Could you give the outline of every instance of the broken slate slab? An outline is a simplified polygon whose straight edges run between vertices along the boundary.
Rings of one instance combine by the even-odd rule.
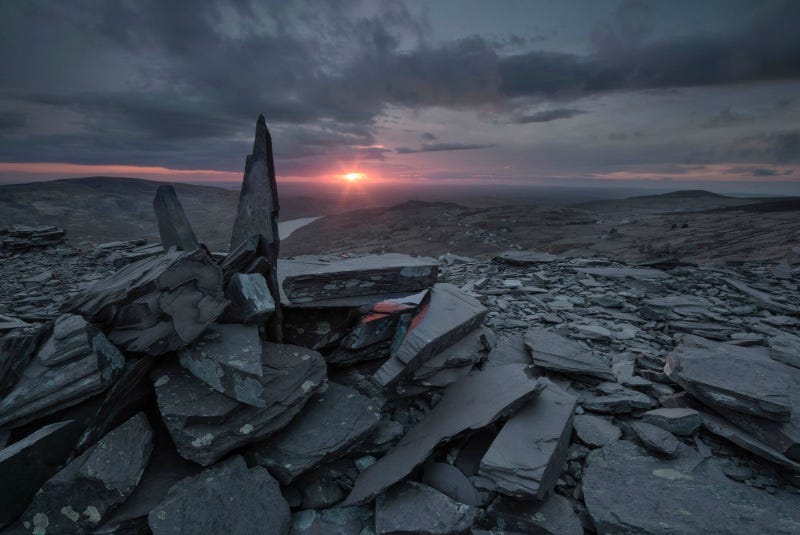
[[[221,270],[203,248],[188,252],[173,251],[130,264],[70,299],[63,309],[81,314],[100,326],[114,344],[125,350],[158,356],[178,349],[193,342],[220,315],[227,305],[223,293]]]
[[[171,488],[167,497],[150,512],[148,522],[153,535],[177,535],[201,533],[224,533],[230,535],[252,535],[256,533],[287,535],[291,525],[289,505],[283,497],[278,484],[263,467],[248,468],[241,456],[235,456],[199,474],[180,481]]]
[[[423,385],[427,385],[429,380],[443,370],[448,369],[467,367],[467,371],[485,356],[495,338],[493,333],[489,328],[481,327],[473,331],[457,342],[425,362],[421,366],[413,375],[413,382]],[[443,387],[451,383],[441,384],[437,383],[432,386]]]
[[[589,396],[580,401],[583,408],[590,411],[603,414],[622,414],[629,413],[636,410],[648,410],[654,408],[656,404],[655,400],[643,393],[632,389],[626,388],[616,383],[602,383],[598,386],[598,390],[605,395]]]
[[[251,461],[267,468],[284,485],[288,485],[298,476],[346,452],[374,430],[380,419],[379,409],[372,404],[371,400],[352,388],[330,382],[326,391],[312,397],[297,417],[285,428],[265,442],[253,445],[249,453]]]
[[[492,525],[506,532],[530,533],[540,535],[583,535],[584,531],[580,520],[573,510],[571,502],[566,498],[555,493],[552,493],[542,501],[519,501],[501,497],[495,500],[487,510],[487,515]]]
[[[745,283],[726,276],[724,280],[727,284],[749,298],[757,305],[766,310],[779,314],[797,315],[800,314],[800,307],[787,305],[776,300],[769,294],[752,287]]]
[[[263,275],[259,273],[234,273],[225,285],[225,296],[230,302],[220,320],[226,323],[234,323],[257,324],[265,321],[275,310],[275,304]]]
[[[786,422],[790,419],[792,411],[789,382],[785,378],[791,368],[767,358],[762,358],[758,352],[748,352],[747,348],[722,344],[699,347],[692,343],[683,342],[667,356],[664,372],[693,396],[714,407],[720,407],[779,422]]]
[[[524,336],[525,345],[531,353],[534,364],[545,369],[573,376],[590,376],[597,379],[612,381],[615,379],[610,365],[604,361],[596,354],[582,346],[576,341],[570,340],[550,331],[534,327],[528,330]]]
[[[0,402],[0,426],[6,425],[16,427],[32,420],[76,404],[106,389],[116,380],[125,364],[125,358],[106,338],[100,331],[79,316],[73,315],[62,315],[55,322],[52,333],[42,345],[33,359],[23,372],[16,385]]]
[[[45,483],[35,496],[20,520],[26,530],[30,529],[34,533],[88,533],[100,525],[109,513],[129,496],[136,487],[147,464],[152,450],[152,430],[143,412],[135,416],[106,435],[97,444],[70,463]]]
[[[179,360],[181,365],[202,381],[216,390],[238,401],[258,407],[266,407],[262,367],[262,345],[257,325],[223,324],[212,324],[194,344],[179,351]]]
[[[768,338],[768,345],[770,349],[770,357],[776,361],[796,368],[800,368],[800,336],[794,335],[787,333],[782,333]],[[0,339],[1,344],[3,339]]]
[[[402,298],[382,300],[374,304],[369,314],[362,317],[341,342],[341,346],[348,350],[356,350],[390,339],[394,336],[396,326],[402,314],[415,314],[427,297],[428,290],[424,290]]]
[[[189,251],[199,248],[199,244],[173,185],[160,185],[157,190],[153,202],[153,207],[156,215],[161,242],[165,250],[174,247],[178,250]]]
[[[483,367],[493,367],[502,365],[515,363],[532,364],[532,360],[521,335],[510,335],[498,340],[495,346],[487,356]]]
[[[508,251],[499,254],[493,258],[495,261],[511,265],[520,266],[527,266],[550,263],[562,260],[561,257],[547,253],[532,251]]]
[[[583,414],[574,416],[573,426],[578,437],[582,442],[590,446],[600,447],[615,441],[619,439],[621,435],[621,430],[605,418],[589,414]]]
[[[486,308],[476,299],[466,294],[450,283],[438,283],[429,291],[429,301],[416,316],[404,337],[390,357],[372,377],[384,387],[393,384],[402,377],[415,371],[434,356],[455,343],[481,325],[487,312]]]
[[[645,448],[655,453],[673,457],[677,454],[680,443],[673,434],[666,430],[651,424],[644,422],[632,422],[631,428]]]
[[[630,278],[640,280],[661,280],[671,277],[668,273],[657,269],[645,268],[621,267],[592,267],[588,268],[576,268],[576,272],[607,278]]]
[[[522,499],[542,499],[555,485],[563,466],[572,431],[572,419],[578,399],[547,380],[547,385],[540,395],[527,403],[506,422],[481,461],[478,475],[472,479],[480,487]]]
[[[468,505],[478,507],[481,505],[481,497],[471,481],[456,467],[450,464],[441,462],[434,462],[425,465],[422,479],[422,483],[441,492],[456,501]]]
[[[299,257],[281,261],[279,268],[279,280],[282,291],[290,303],[299,303],[336,298],[403,292],[407,293],[416,292],[430,287],[437,281],[438,263],[434,258],[414,257],[397,253],[379,254],[324,262],[315,257]]]
[[[296,512],[292,517],[292,528],[289,535],[367,535],[371,533],[374,526],[374,507],[360,506],[358,507],[336,507],[320,510],[310,509]]]
[[[67,459],[79,433],[74,421],[68,420],[44,426],[28,436],[0,450],[0,481],[14,484],[0,485],[0,528],[9,524],[22,514],[39,488],[58,471]]]
[[[749,533],[770,533],[791,534],[800,530],[800,510],[797,506],[797,495],[780,490],[770,494],[733,481],[724,475],[721,462],[713,458],[705,459],[693,449],[681,444],[677,459],[661,459],[654,457],[631,442],[622,440],[613,443],[589,453],[582,483],[583,493],[586,506],[598,533],[645,533],[657,535],[680,533],[707,533],[739,535],[745,525]]]
[[[48,329],[40,325],[20,328],[10,332],[0,338],[0,398],[8,394],[20,379],[24,370],[33,358],[38,347],[48,333]]]
[[[693,434],[699,428],[702,423],[700,415],[696,410],[688,408],[660,408],[645,412],[642,416],[643,421],[659,427],[677,435],[686,436]]]
[[[465,534],[472,527],[479,509],[458,502],[430,487],[414,482],[404,482],[393,487],[377,498],[375,509],[375,527],[377,535],[440,535]]]
[[[404,436],[396,446],[377,462],[361,473],[345,503],[351,505],[367,501],[382,491],[408,475],[413,469],[424,461],[441,441],[450,439],[467,430],[484,428],[504,414],[516,409],[535,396],[544,388],[544,383],[534,378],[529,367],[522,365],[507,365],[480,371],[453,384],[445,390],[442,398],[430,413]]]
[[[219,392],[198,379],[176,362],[166,362],[151,372],[155,388],[159,410],[179,452],[183,457],[205,466],[212,464],[232,450],[254,441],[265,439],[288,424],[314,394],[325,389],[327,382],[325,361],[316,351],[296,346],[265,343],[262,353],[262,379],[265,407],[257,407],[239,402]]]

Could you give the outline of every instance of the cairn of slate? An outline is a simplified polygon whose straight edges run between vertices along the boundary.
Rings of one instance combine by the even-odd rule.
[[[570,259],[534,251],[513,251],[485,261],[450,255],[437,259],[393,253],[357,256],[320,255],[278,259],[277,200],[269,134],[260,116],[253,151],[248,158],[230,253],[210,253],[198,242],[173,188],[160,187],[153,202],[162,243],[135,240],[98,245],[96,262],[58,286],[51,279],[64,275],[53,267],[25,279],[27,286],[64,292],[57,304],[29,298],[24,316],[0,316],[0,530],[1,534],[201,533],[307,535],[535,533],[577,535],[597,533],[741,533],[797,533],[800,529],[800,335],[800,294],[790,271],[755,264],[740,268],[702,268],[670,262],[633,266],[595,259]]]

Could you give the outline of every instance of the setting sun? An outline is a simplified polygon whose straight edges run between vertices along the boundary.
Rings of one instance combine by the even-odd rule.
[[[365,174],[356,172],[350,172],[352,173],[347,173],[343,175],[343,178],[349,182],[355,182],[363,179],[367,176]]]

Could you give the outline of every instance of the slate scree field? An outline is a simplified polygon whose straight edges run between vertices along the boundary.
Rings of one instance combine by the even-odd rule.
[[[61,535],[66,534],[385,535],[392,534],[799,534],[800,522],[800,249],[795,248],[778,263],[748,262],[706,266],[670,258],[625,264],[592,256],[565,256],[515,249],[484,260],[450,254],[434,258],[395,253],[280,256],[278,228],[279,206],[270,134],[261,115],[247,161],[228,253],[210,252],[193,228],[172,185],[160,185],[152,202],[161,242],[117,241],[79,250],[58,227],[11,226],[0,230],[4,293],[0,332],[0,528],[3,534]]]

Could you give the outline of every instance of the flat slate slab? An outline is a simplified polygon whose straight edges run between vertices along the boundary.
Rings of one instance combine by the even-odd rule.
[[[741,348],[731,349],[732,346],[720,344],[715,347],[698,347],[691,343],[682,343],[667,356],[664,372],[692,395],[713,407],[721,407],[746,414],[780,422],[788,422],[792,413],[792,401],[790,397],[790,384],[786,377],[787,366],[769,359],[760,358],[758,353],[749,353]]]
[[[696,410],[688,408],[659,408],[644,413],[642,416],[643,421],[662,428],[672,433],[684,436],[693,434],[700,426],[702,422],[700,415]]]
[[[135,416],[106,435],[97,444],[70,463],[46,482],[35,496],[20,520],[22,526],[34,533],[88,533],[100,525],[113,508],[124,501],[135,489],[148,462],[152,448],[153,431],[142,412]]]
[[[541,501],[520,501],[498,498],[487,508],[487,516],[496,527],[501,528],[508,533],[515,532],[542,535],[583,535],[584,529],[568,498],[552,493]]]
[[[484,320],[487,310],[477,299],[466,294],[450,283],[440,283],[433,286],[429,293],[429,300],[413,320],[405,336],[388,359],[372,377],[382,386],[389,386],[405,376],[414,372],[435,355],[449,347],[480,326]]]
[[[446,495],[456,501],[468,505],[478,507],[482,504],[480,495],[471,481],[456,467],[450,464],[441,462],[435,462],[425,464],[422,480],[422,483],[431,487]]]
[[[193,342],[223,311],[228,303],[224,298],[222,272],[204,248],[188,252],[172,251],[130,264],[71,298],[61,310],[81,314],[100,326],[114,344],[127,351],[158,355],[174,351]]]
[[[434,379],[442,371],[466,367],[467,372],[486,355],[491,348],[491,344],[495,337],[492,331],[485,327],[480,327],[465,336],[457,342],[423,363],[413,374],[413,382],[425,386],[432,386],[443,387],[450,383],[442,384]]]
[[[403,534],[426,535],[446,535],[467,533],[474,523],[478,513],[478,509],[455,501],[444,494],[428,486],[413,482],[402,482],[377,498],[375,509],[375,528],[378,535],[399,535]]]
[[[298,257],[280,261],[278,271],[281,290],[291,304],[328,299],[401,292],[411,293],[428,288],[436,282],[438,273],[438,262],[434,258],[414,257],[397,253],[389,253],[380,255],[370,255],[327,262],[321,261],[316,257]]]
[[[478,486],[521,499],[542,499],[554,486],[562,470],[572,432],[572,421],[577,399],[549,381],[542,393],[525,405],[506,422],[481,461],[478,475],[473,479]]]
[[[504,414],[517,408],[538,394],[544,387],[544,383],[533,377],[530,368],[524,365],[508,365],[481,371],[458,381],[446,389],[441,400],[425,418],[405,435],[396,446],[374,464],[360,474],[351,493],[345,501],[345,505],[352,505],[367,501],[382,491],[405,477],[428,457],[439,443],[470,429],[479,429],[488,425]]]
[[[248,468],[241,456],[235,456],[197,475],[184,479],[173,486],[165,500],[156,506],[149,514],[148,522],[153,535],[179,535],[191,533],[225,534],[230,535],[252,535],[258,533],[277,535],[285,535],[289,532],[291,521],[289,506],[280,491],[278,484],[263,467]]]
[[[534,364],[545,369],[573,376],[589,376],[599,379],[610,381],[615,380],[611,367],[591,351],[584,348],[578,342],[563,337],[548,330],[537,328],[531,328],[524,334],[524,343],[531,353]]]
[[[499,254],[493,258],[496,261],[517,266],[527,266],[554,262],[562,260],[564,258],[552,254],[533,251],[508,251]]]
[[[266,438],[288,424],[314,394],[324,389],[327,383],[326,366],[323,357],[315,351],[295,346],[265,343],[262,355],[262,384],[265,395],[265,407],[257,407],[239,402],[219,392],[196,378],[176,362],[166,362],[152,372],[159,410],[179,452],[183,457],[205,466],[212,464],[232,450],[249,443]]]
[[[77,315],[62,315],[56,320],[52,333],[39,349],[36,355],[22,373],[13,389],[0,402],[0,426],[15,427],[76,404],[107,389],[117,378],[125,365],[125,358],[115,346],[96,328]]]
[[[722,535],[740,535],[745,525],[748,533],[790,534],[800,532],[800,512],[797,495],[778,490],[772,494],[735,482],[724,475],[720,462],[713,458],[705,459],[689,446],[681,445],[678,459],[660,459],[652,456],[631,442],[622,440],[613,443],[589,453],[582,483],[585,504],[598,533],[647,533],[657,535],[669,535],[677,533],[712,533]]]
[[[678,452],[680,443],[673,434],[664,429],[645,422],[638,421],[631,424],[631,428],[634,432],[644,447],[654,453],[674,457]]]
[[[287,485],[300,475],[311,470],[326,461],[340,456],[362,440],[376,427],[380,419],[380,413],[370,400],[352,388],[329,382],[326,392],[313,396],[299,414],[289,425],[265,442],[253,445],[248,454],[252,461],[267,468],[283,485]]]
[[[574,416],[573,426],[579,439],[586,444],[591,446],[598,447],[606,445],[619,439],[621,435],[621,430],[616,426],[605,418],[589,414],[584,414]]]
[[[655,269],[647,268],[619,267],[589,267],[587,268],[575,268],[576,272],[607,278],[630,278],[640,280],[660,280],[670,278],[669,274],[663,271]]]
[[[258,327],[254,325],[224,324],[212,324],[194,344],[178,351],[181,365],[202,381],[216,390],[236,400],[258,407],[266,406],[266,396],[264,392],[262,362],[262,345]]]

